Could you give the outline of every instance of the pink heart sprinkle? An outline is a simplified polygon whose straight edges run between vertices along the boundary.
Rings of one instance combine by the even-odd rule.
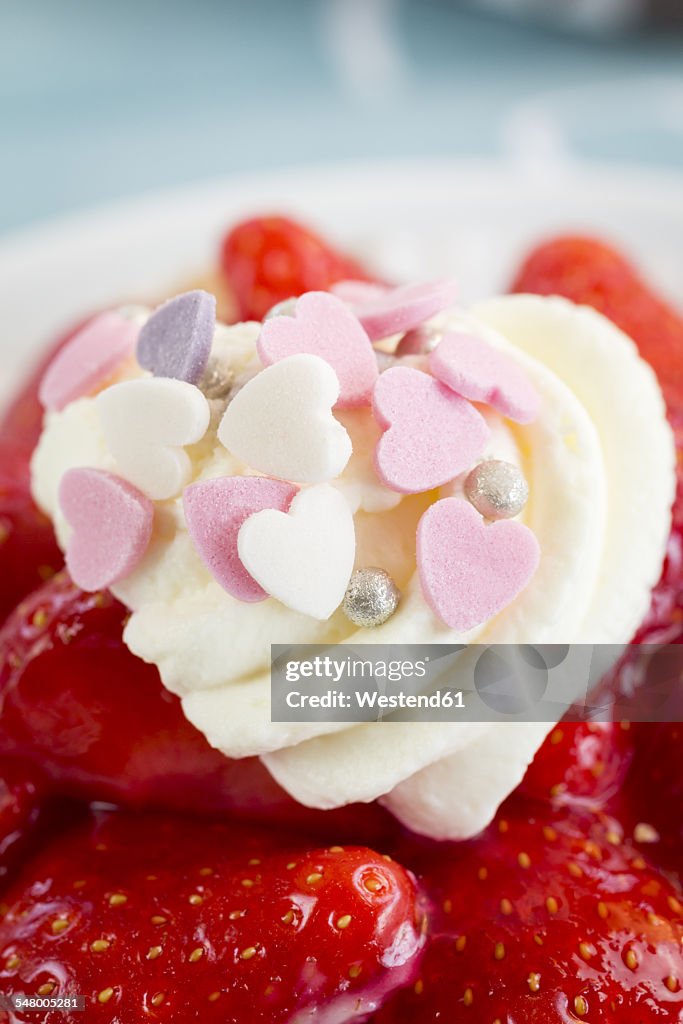
[[[96,591],[110,586],[129,575],[141,561],[150,542],[154,515],[152,503],[132,485],[118,476],[92,468],[73,468],[64,474],[59,485],[59,504],[73,531],[66,550],[66,564],[71,576],[78,586],[87,591]]]
[[[392,290],[391,286],[381,284],[373,282],[358,280],[344,280],[331,284],[330,292],[352,307],[361,304],[382,299]]]
[[[318,356],[326,361],[336,372],[340,385],[340,395],[336,404],[337,408],[349,408],[367,403],[378,374],[376,358],[370,341],[358,320],[341,300],[325,292],[308,292],[298,299],[294,316],[277,316],[264,322],[258,342],[258,352],[263,364],[269,365],[292,355],[304,353]]]
[[[424,283],[410,284],[387,290],[383,295],[354,304],[354,311],[372,342],[394,334],[408,331],[419,326],[432,317],[453,305],[457,296],[457,286],[453,280],[446,279]]]
[[[488,404],[505,416],[523,424],[532,422],[538,415],[540,403],[537,392],[524,372],[511,357],[495,348],[482,338],[467,333],[453,332],[446,335],[429,356],[429,365],[432,373],[455,392],[471,400]]]
[[[95,393],[99,387],[110,379],[119,365],[133,354],[140,329],[139,324],[115,311],[108,311],[98,315],[88,322],[59,352],[50,364],[42,379],[39,390],[39,399],[44,408],[51,410],[60,410],[78,398]]]
[[[437,501],[425,512],[417,527],[417,564],[424,595],[435,614],[449,627],[459,632],[465,632],[490,619],[513,600],[525,587],[537,569],[540,557],[539,544],[533,532],[521,523],[513,521],[499,521],[487,526],[469,502],[453,497]]]
[[[221,586],[236,599],[245,602],[256,602],[266,599],[269,595],[250,575],[239,558],[237,544],[240,528],[249,517],[264,509],[275,509],[286,513],[299,488],[291,484],[266,477],[235,477],[210,479],[191,485],[184,490],[183,505],[189,534],[203,563]]]
[[[376,419],[385,432],[379,440],[375,454],[376,471],[384,484],[394,490],[404,493],[422,492],[449,482],[470,466],[483,453],[490,431],[482,416],[470,403],[427,374],[409,367],[397,366],[383,372],[374,388],[373,411]]]

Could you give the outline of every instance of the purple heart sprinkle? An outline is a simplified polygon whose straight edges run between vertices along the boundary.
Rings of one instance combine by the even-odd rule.
[[[151,372],[154,376],[177,379],[193,384],[199,383],[207,367],[215,329],[216,303],[214,296],[202,290],[195,290],[174,297],[156,309],[140,332],[137,345],[137,358],[141,367]]]

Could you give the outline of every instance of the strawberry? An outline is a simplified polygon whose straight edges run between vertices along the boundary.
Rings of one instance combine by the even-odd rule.
[[[417,982],[409,993],[396,995],[373,1019],[374,1024],[398,1024],[460,1021],[481,1024],[500,1022],[535,1024],[616,1024],[649,1024],[661,1020],[678,1020],[683,996],[683,905],[680,892],[623,839],[618,822],[584,807],[542,809],[514,796],[480,838],[462,844],[408,844],[401,857],[419,873],[433,901],[431,936]]]
[[[651,607],[635,639],[636,643],[672,643],[683,638],[683,317],[654,292],[628,260],[613,248],[595,239],[569,236],[557,238],[539,246],[526,258],[513,283],[512,291],[562,295],[577,303],[591,305],[609,318],[630,336],[658,375],[666,401],[679,452],[679,474],[673,526],[661,580],[653,592]]]
[[[614,248],[593,238],[568,236],[559,237],[537,247],[525,260],[512,285],[512,291],[562,295],[575,302],[592,306],[610,319],[635,341],[642,355],[656,370],[669,404],[683,407],[683,318],[647,284],[632,264]]]
[[[179,699],[163,688],[157,669],[135,657],[123,643],[122,632],[128,611],[107,592],[85,594],[63,572],[41,587],[19,606],[0,631],[0,749],[40,764],[61,794],[123,803],[137,808],[155,806],[202,813],[231,810],[250,817],[286,820],[302,827],[354,834],[374,840],[386,831],[389,816],[376,807],[345,808],[334,812],[317,812],[297,805],[277,785],[257,758],[233,761],[214,750],[184,716]]]
[[[669,404],[669,420],[673,429],[678,454],[676,495],[672,512],[672,530],[667,544],[666,555],[661,578],[653,592],[650,608],[634,639],[634,643],[659,644],[678,644],[683,642],[683,405],[676,407]]]
[[[38,510],[29,493],[27,480],[28,470],[22,456],[13,451],[0,448],[0,582],[0,623],[23,597],[56,571],[63,563],[63,558],[56,543],[51,522]]]
[[[157,800],[163,804],[197,800],[199,808],[212,799],[225,761],[184,718],[178,700],[162,688],[157,670],[131,655],[121,638],[127,611],[107,592],[86,595],[63,572],[28,597],[15,611],[0,632],[0,742],[4,750],[37,762],[61,789],[75,795],[142,805]]]
[[[311,230],[292,220],[281,216],[262,216],[240,222],[227,233],[221,246],[221,269],[236,299],[239,319],[246,320],[252,319],[259,320],[278,302],[315,290],[328,290],[332,284],[345,279],[371,280],[367,272],[356,261],[337,251]]]
[[[99,812],[42,851],[4,896],[9,908],[0,926],[0,989],[6,994],[86,995],[86,1019],[103,1022],[162,1020],[170,1024],[200,1021],[204,1024],[255,1024],[308,1019],[314,1013],[345,1021],[361,1017],[410,976],[421,942],[421,917],[411,876],[399,865],[364,847],[310,849],[287,834],[152,815],[141,818],[117,812]],[[41,1015],[44,1024],[59,1024],[80,1019],[60,1012]],[[16,1022],[35,1021],[35,1014],[17,1012]]]
[[[18,465],[22,465],[27,475],[28,462],[40,436],[43,420],[43,409],[38,397],[39,386],[45,371],[56,354],[88,321],[89,317],[76,324],[53,341],[34,366],[7,408],[0,412],[0,450],[5,447],[13,449],[13,461]]]
[[[63,565],[63,557],[55,542],[52,524],[37,508],[30,495],[30,458],[40,435],[43,419],[43,410],[38,398],[38,387],[46,369],[54,355],[83,324],[79,325],[58,338],[28,377],[7,408],[0,413],[0,578],[2,585],[0,592],[0,623],[23,597]]]
[[[628,732],[618,724],[609,722],[561,722],[549,735],[529,767],[520,788],[528,796],[542,800],[568,801],[583,800],[592,802],[603,801],[617,790],[627,770],[631,749]]]
[[[683,820],[681,813],[683,806],[683,722],[666,722],[662,723],[634,723],[632,727],[635,750],[634,760],[622,793],[623,812],[627,817],[628,826],[637,844],[661,867],[677,872],[683,880],[683,860],[681,854],[683,843]]]
[[[8,875],[20,862],[35,836],[44,816],[43,809],[45,796],[42,777],[33,766],[0,757],[0,880],[4,881]]]

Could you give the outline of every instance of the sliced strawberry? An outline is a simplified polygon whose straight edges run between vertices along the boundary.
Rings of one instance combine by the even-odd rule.
[[[28,468],[23,462],[23,457],[12,450],[8,452],[0,448],[0,623],[23,597],[56,572],[63,565],[63,557],[56,543],[51,522],[37,508],[28,490]]]
[[[529,767],[520,788],[526,795],[537,799],[564,802],[577,800],[593,802],[604,801],[617,790],[626,773],[631,753],[629,733],[618,724],[607,722],[561,722],[548,736]]]
[[[642,355],[655,369],[670,404],[683,407],[683,318],[651,288],[634,267],[618,250],[593,238],[568,236],[559,237],[537,247],[525,260],[512,285],[512,291],[562,295],[578,303],[592,306],[608,317],[635,341]]]
[[[309,849],[287,835],[171,817],[142,817],[103,812],[45,849],[4,896],[10,907],[0,926],[0,987],[5,994],[85,995],[87,1020],[106,1022],[162,1020],[169,1024],[290,1021],[316,1018],[348,1021],[362,1017],[409,977],[421,943],[421,916],[412,879],[401,866],[364,847]],[[64,1021],[61,1011],[40,1016],[46,1024]],[[34,1021],[36,1015],[17,1013],[16,1022]]]
[[[121,638],[128,611],[107,592],[86,595],[63,572],[23,601],[0,631],[0,749],[32,760],[43,768],[60,792],[89,799],[117,801],[134,807],[159,806],[199,813],[232,810],[251,817],[292,822],[304,828],[374,838],[384,834],[389,818],[376,807],[345,808],[335,812],[314,812],[295,803],[276,784],[257,758],[233,761],[214,750],[184,716],[179,700],[162,686],[157,669],[132,655]]]
[[[224,238],[221,251],[221,269],[236,299],[239,319],[260,319],[277,303],[313,290],[328,290],[332,284],[345,279],[370,280],[368,273],[356,261],[337,251],[311,230],[281,215],[248,219],[233,227]]]
[[[401,854],[422,877],[434,903],[431,941],[411,993],[396,995],[373,1020],[377,1024],[396,1024],[444,1022],[554,1024],[585,1021],[594,1024],[646,1024],[678,1018],[683,997],[683,906],[680,892],[624,841],[618,822],[583,808],[546,809],[545,813],[516,797],[504,808],[493,825],[476,840],[451,846],[430,844]]]

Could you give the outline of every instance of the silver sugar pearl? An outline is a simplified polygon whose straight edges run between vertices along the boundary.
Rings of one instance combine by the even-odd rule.
[[[400,357],[408,355],[417,355],[426,354],[434,350],[442,338],[443,332],[432,327],[426,326],[420,326],[409,331],[401,338],[396,348],[396,355]]]
[[[386,622],[395,612],[400,599],[400,592],[389,574],[381,568],[369,567],[355,570],[352,576],[345,594],[342,606],[344,612],[351,622],[362,628],[374,628]]]
[[[465,496],[483,517],[490,520],[507,519],[512,518],[519,514],[528,500],[529,492],[527,481],[519,468],[512,463],[491,459],[482,462],[470,471],[465,481],[464,488]]]
[[[234,384],[234,372],[230,369],[222,364],[217,360],[211,358],[199,386],[207,398],[211,400],[218,400],[227,398]]]
[[[294,297],[290,297],[277,303],[270,309],[269,309],[264,318],[265,321],[278,316],[294,316],[295,314],[297,299]]]

